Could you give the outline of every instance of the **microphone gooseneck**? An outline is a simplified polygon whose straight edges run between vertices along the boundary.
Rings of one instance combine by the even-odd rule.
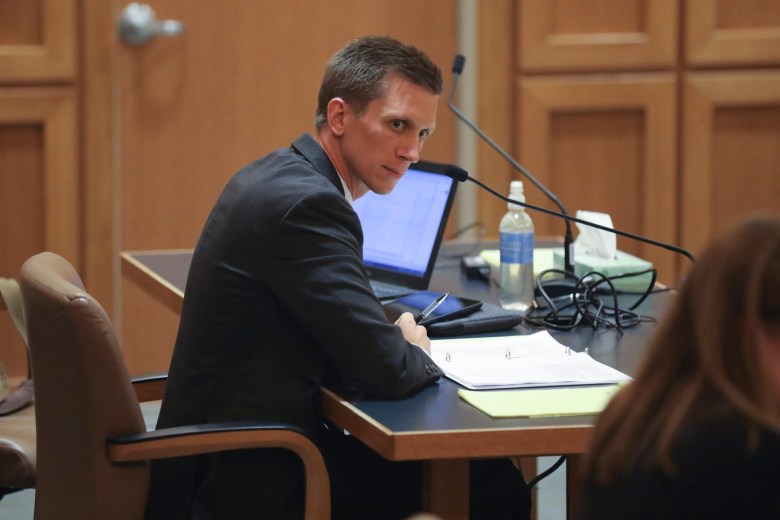
[[[462,72],[465,62],[465,57],[459,54],[454,59],[452,71],[453,78],[448,98],[448,107],[455,115],[506,160],[514,168],[521,173],[551,200],[559,209],[561,214],[568,215],[560,200],[502,148],[496,143],[475,124],[468,119],[454,104],[452,100],[456,88],[457,80]],[[571,227],[568,218],[565,222],[566,228],[564,239],[564,270],[574,274],[573,255],[573,236]],[[473,180],[466,172],[466,178]],[[477,181],[477,185],[485,186]],[[488,188],[490,192],[494,190]]]
[[[457,54],[454,59],[452,71],[456,76],[462,73],[465,62],[465,58],[463,55]]]
[[[680,254],[686,257],[691,261],[695,261],[693,255],[683,248],[617,229],[605,226],[565,214],[509,198],[500,193],[478,180],[470,176],[466,170],[455,165],[448,165],[443,173],[459,182],[471,181],[495,196],[507,202],[564,219],[568,221],[574,222],[646,243]]]

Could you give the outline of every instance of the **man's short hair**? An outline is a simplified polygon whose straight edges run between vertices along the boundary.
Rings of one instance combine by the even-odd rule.
[[[358,115],[362,114],[370,101],[383,97],[386,91],[387,79],[393,75],[397,75],[438,95],[442,92],[443,79],[441,71],[431,59],[420,50],[387,36],[366,36],[351,41],[333,56],[328,63],[319,92],[315,124],[318,129],[323,127],[327,120],[327,106],[332,98],[341,98],[352,106]]]

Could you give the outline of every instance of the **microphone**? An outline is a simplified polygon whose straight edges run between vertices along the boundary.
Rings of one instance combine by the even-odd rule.
[[[448,107],[456,116],[460,120],[476,133],[512,166],[529,180],[552,201],[559,208],[560,212],[550,210],[508,198],[483,183],[472,177],[463,169],[454,165],[449,165],[443,173],[460,182],[471,181],[504,201],[565,219],[566,231],[564,239],[564,269],[567,273],[574,274],[574,245],[570,222],[575,222],[669,250],[681,254],[694,262],[694,257],[687,251],[679,247],[620,230],[611,228],[587,221],[568,215],[560,200],[477,126],[466,117],[452,102],[456,84],[465,64],[465,57],[459,54],[455,58],[453,64],[453,79],[448,99]],[[561,296],[572,295],[575,291],[576,280],[568,278],[548,280],[543,283],[546,294],[553,298]]]
[[[476,133],[517,170],[521,173],[551,200],[559,208],[560,213],[569,216],[559,199],[496,143],[475,124],[468,119],[452,102],[458,78],[464,69],[465,57],[459,54],[455,56],[452,69],[453,79],[448,99],[448,107],[456,116],[460,120]],[[571,226],[568,219],[565,221],[566,229],[564,240],[564,271],[574,274],[574,259],[573,238]],[[464,179],[469,178],[467,173],[463,170]]]
[[[595,223],[565,214],[509,198],[491,188],[480,181],[470,176],[466,170],[455,165],[450,164],[444,169],[443,174],[460,182],[471,181],[504,201],[537,211],[538,211],[564,219],[568,222],[574,222],[646,243],[683,255],[693,262],[695,260],[692,254],[683,248],[635,234]]]

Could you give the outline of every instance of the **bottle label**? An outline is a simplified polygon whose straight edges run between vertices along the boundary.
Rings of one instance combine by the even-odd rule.
[[[500,232],[500,262],[503,263],[529,264],[533,264],[534,236],[534,232],[528,232],[512,233]]]

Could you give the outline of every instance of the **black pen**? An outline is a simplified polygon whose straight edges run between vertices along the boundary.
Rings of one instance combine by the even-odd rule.
[[[448,297],[449,293],[450,292],[446,292],[436,299],[430,305],[417,315],[414,322],[419,323],[423,320],[429,316],[432,312],[436,310],[441,303]]]

